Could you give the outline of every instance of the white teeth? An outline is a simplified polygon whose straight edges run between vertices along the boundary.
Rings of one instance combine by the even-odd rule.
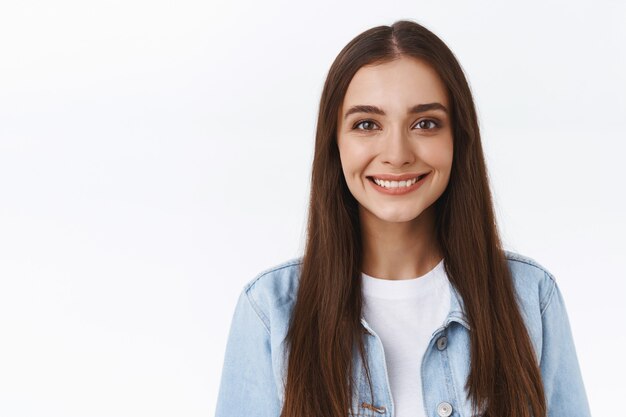
[[[373,178],[374,182],[378,185],[386,188],[390,188],[407,187],[411,186],[417,182],[418,178],[414,178],[409,180],[398,181],[394,181],[382,180],[375,178]]]

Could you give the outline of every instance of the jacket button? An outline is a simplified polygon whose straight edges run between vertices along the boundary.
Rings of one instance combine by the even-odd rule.
[[[451,415],[452,413],[452,407],[450,403],[446,402],[442,402],[438,404],[437,409],[438,416],[443,417],[447,417]]]
[[[445,349],[447,345],[447,337],[445,336],[441,336],[437,341],[437,347],[440,351]]]

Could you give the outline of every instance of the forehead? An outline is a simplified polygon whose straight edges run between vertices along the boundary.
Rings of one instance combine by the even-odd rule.
[[[349,85],[343,102],[342,110],[354,105],[377,105],[390,112],[398,111],[404,113],[408,107],[422,103],[438,102],[448,107],[446,88],[436,71],[426,62],[413,57],[402,56],[398,59],[380,64],[363,66],[356,72]]]

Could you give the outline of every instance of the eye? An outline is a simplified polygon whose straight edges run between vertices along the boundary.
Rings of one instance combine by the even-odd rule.
[[[415,126],[419,129],[424,130],[433,130],[439,126],[438,122],[432,119],[424,119],[417,122]],[[355,130],[367,131],[376,130],[372,127],[377,126],[376,123],[371,120],[363,120],[358,122],[354,125],[352,129]]]
[[[368,131],[369,130],[374,130],[366,126],[370,126],[376,125],[373,121],[369,120],[364,120],[357,122],[353,127],[354,130],[364,130]],[[362,125],[366,128],[358,128],[358,126],[360,126]]]
[[[420,121],[414,126],[416,126],[421,129],[430,130],[434,129],[434,128],[438,127],[438,123],[431,119],[424,119]]]

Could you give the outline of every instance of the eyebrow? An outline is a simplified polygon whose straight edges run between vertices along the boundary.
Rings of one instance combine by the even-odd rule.
[[[355,105],[345,112],[344,120],[350,115],[356,113],[371,113],[385,116],[386,113],[378,107],[370,105]],[[421,113],[430,110],[441,110],[448,114],[448,110],[442,104],[437,102],[429,103],[416,105],[408,109],[407,113],[410,114]]]

